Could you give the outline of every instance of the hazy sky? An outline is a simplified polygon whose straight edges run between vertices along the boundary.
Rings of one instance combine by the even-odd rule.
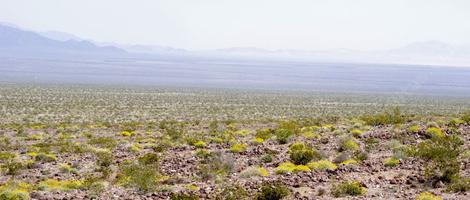
[[[416,41],[437,40],[455,44],[470,44],[470,0],[23,0],[0,0],[0,21],[16,24],[22,27],[39,31],[53,30],[71,33],[84,38],[107,42],[155,44],[190,49],[206,49],[249,46],[271,49],[321,49],[344,48],[363,50],[392,48]]]

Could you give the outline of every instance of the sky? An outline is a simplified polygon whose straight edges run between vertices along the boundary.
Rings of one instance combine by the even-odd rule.
[[[234,47],[255,47],[269,49],[290,49],[311,50],[334,49],[376,50],[394,48],[418,41],[436,40],[458,45],[470,44],[470,1],[465,0],[288,0],[139,0],[0,0],[0,22],[12,23],[24,28],[37,31],[58,31],[70,33],[86,39],[103,42],[113,42],[127,44],[149,44],[167,46],[192,50],[203,50]]]

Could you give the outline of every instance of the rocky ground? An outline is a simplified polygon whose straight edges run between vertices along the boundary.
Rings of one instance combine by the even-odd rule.
[[[15,124],[5,124],[0,131],[2,142],[0,146],[2,173],[0,180],[2,199],[7,192],[20,194],[33,199],[178,199],[176,194],[184,194],[195,199],[229,199],[227,191],[239,195],[235,199],[253,199],[259,196],[263,183],[281,183],[291,191],[285,199],[415,199],[423,192],[429,192],[444,199],[470,199],[469,191],[452,192],[448,190],[450,183],[427,177],[425,172],[431,161],[407,155],[406,150],[430,139],[433,127],[443,131],[441,137],[458,136],[463,142],[458,160],[460,180],[470,177],[469,147],[470,135],[470,126],[454,117],[419,117],[398,124],[373,126],[360,119],[343,119],[332,122],[317,122],[311,123],[291,121],[285,122],[240,122],[234,121],[205,123],[198,122],[127,123],[110,125],[96,124],[58,124],[54,125],[36,124],[23,125]],[[306,148],[314,151],[316,156],[307,159],[308,163],[302,163],[308,168],[283,171],[278,167],[283,163],[292,162],[294,166],[299,166],[292,157],[292,146],[301,143]],[[351,194],[333,195],[333,189],[339,184],[353,181],[359,183],[364,190],[361,194]],[[311,162],[326,161],[335,167],[314,167]],[[280,142],[282,130],[290,130],[285,142]],[[146,155],[156,155],[154,160],[142,161]],[[386,160],[394,157],[397,163],[386,165]],[[134,170],[126,170],[125,166],[135,166]],[[355,145],[345,146],[345,141],[349,141]]]

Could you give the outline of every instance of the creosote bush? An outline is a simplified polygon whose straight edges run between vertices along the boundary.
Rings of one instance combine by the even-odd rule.
[[[279,165],[275,170],[277,174],[293,173],[302,172],[307,172],[311,171],[309,167],[305,165],[297,165],[293,163],[289,162],[284,162],[280,164]]]
[[[330,170],[332,171],[337,169],[338,168],[337,165],[327,160],[322,160],[315,162],[311,162],[306,165],[311,169],[322,170]]]
[[[357,196],[365,194],[367,191],[368,190],[364,187],[363,187],[361,183],[356,181],[351,181],[353,182],[344,182],[333,186],[331,192],[334,197],[353,196]]]
[[[284,129],[280,128],[275,131],[276,140],[277,140],[279,144],[284,144],[288,143],[290,138],[294,136],[294,132],[292,130],[288,129]]]
[[[40,190],[53,191],[66,191],[78,189],[82,186],[82,182],[77,180],[64,180],[46,179],[48,180],[41,181],[38,186],[39,191]]]
[[[5,184],[0,186],[0,199],[3,200],[29,200],[30,196],[28,190],[30,190],[32,186],[26,183],[14,181],[9,181]]]
[[[240,153],[246,151],[247,145],[245,144],[235,144],[231,146],[230,151],[234,153]]]
[[[268,183],[264,183],[261,188],[261,190],[256,197],[257,200],[279,200],[289,195],[290,194],[290,190],[284,185],[281,183],[271,183],[273,184]]]
[[[426,171],[425,175],[430,179],[439,180],[448,183],[452,182],[460,177],[459,173],[460,169],[460,163],[458,158],[463,152],[462,147],[464,143],[462,139],[454,135],[449,136],[437,137],[432,137],[428,139],[417,144],[409,149],[408,152],[411,156],[425,160],[427,164]]]
[[[247,168],[241,172],[240,173],[240,177],[243,178],[250,178],[256,176],[262,177],[263,176],[269,176],[269,172],[264,168],[262,167],[249,167]]]
[[[391,157],[384,160],[384,166],[389,167],[394,167],[399,165],[400,164],[400,160],[394,157]]]
[[[314,159],[319,159],[322,157],[321,156],[317,151],[312,148],[307,146],[304,143],[299,142],[292,144],[289,148],[289,154],[290,158],[295,164],[300,165],[305,165],[309,162]]]
[[[340,140],[340,151],[350,151],[352,152],[361,150],[359,145],[353,138],[347,137]]]
[[[379,114],[373,115],[366,115],[362,116],[362,120],[364,120],[365,121],[367,125],[376,126],[394,124],[400,124],[405,122],[406,121],[406,117],[402,114],[400,109],[397,107],[393,109]]]
[[[232,184],[234,185],[223,185],[221,191],[217,193],[216,200],[246,200],[251,199],[247,191],[241,185],[237,184]]]
[[[416,200],[442,200],[442,197],[437,196],[429,192],[423,192],[419,194],[416,198]]]

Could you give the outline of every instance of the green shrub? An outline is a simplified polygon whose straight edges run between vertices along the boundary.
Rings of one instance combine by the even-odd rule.
[[[32,186],[28,185],[30,184],[13,181],[8,181],[5,185],[1,185],[0,188],[0,199],[3,200],[29,200],[30,196],[28,190]]]
[[[194,146],[197,148],[205,148],[207,146],[205,142],[203,141],[196,141],[198,142],[194,143]]]
[[[218,192],[215,199],[218,200],[246,200],[251,199],[247,191],[241,186],[237,184],[235,184],[233,185],[226,186],[219,192]]]
[[[447,191],[456,192],[454,193],[461,192],[465,192],[470,191],[470,178],[462,177],[454,179],[452,183],[448,186]]]
[[[290,190],[284,185],[281,183],[276,183],[272,184],[266,183],[262,185],[261,190],[256,197],[257,200],[279,200],[289,195],[290,194]]]
[[[358,129],[354,129],[349,132],[353,135],[351,136],[357,137],[361,136],[363,133],[363,131]]]
[[[265,176],[269,176],[269,172],[264,168],[262,167],[248,167],[248,168],[240,172],[240,177],[243,178],[250,178],[254,176],[262,177]]]
[[[362,116],[362,120],[366,122],[367,125],[376,126],[383,125],[396,124],[400,124],[405,122],[407,118],[403,115],[398,107],[396,107],[390,111],[386,111],[382,113],[373,115],[368,115]]]
[[[415,124],[416,125],[412,125],[408,127],[407,131],[410,133],[418,133],[420,130],[420,126]]]
[[[428,178],[440,180],[448,183],[455,179],[459,177],[460,165],[458,158],[463,152],[462,147],[464,143],[462,139],[456,136],[452,135],[451,136],[437,137],[433,137],[419,143],[412,147],[408,151],[409,155],[418,158],[423,159],[427,164],[425,174]]]
[[[426,129],[426,134],[430,137],[437,137],[441,138],[445,136],[445,135],[441,129],[437,127],[431,127]]]
[[[195,152],[197,153],[195,153],[197,157],[202,158],[204,159],[209,157],[210,156],[210,152],[206,150],[202,149],[199,150]]]
[[[293,173],[302,172],[307,172],[311,171],[309,167],[305,165],[297,165],[293,163],[289,162],[283,162],[278,167],[277,166],[275,170],[277,174]]]
[[[133,131],[123,131],[119,133],[121,134],[120,135],[127,137],[130,137],[135,135],[135,132]]]
[[[389,167],[394,167],[399,165],[400,164],[400,160],[394,157],[391,157],[384,160],[384,166]]]
[[[303,143],[295,143],[290,146],[289,151],[289,155],[291,160],[296,164],[298,164],[305,165],[313,159],[320,159],[321,155],[316,151],[309,147],[308,147]]]
[[[465,111],[467,112],[462,113],[461,117],[461,121],[462,119],[465,123],[470,124],[470,111]]]
[[[322,160],[315,162],[311,162],[306,165],[311,169],[322,170],[332,170],[332,171],[337,169],[338,168],[337,165],[327,160]]]
[[[357,196],[365,194],[367,191],[367,189],[361,185],[362,184],[356,181],[351,181],[353,182],[344,182],[333,186],[331,192],[334,197],[354,196]]]
[[[40,182],[38,186],[39,191],[40,190],[51,191],[68,191],[77,189],[81,188],[82,184],[83,183],[77,180],[59,180],[51,179],[47,179],[45,180]]]
[[[93,138],[88,140],[88,144],[92,145],[96,145],[101,148],[104,148],[113,149],[117,146],[117,142],[115,138],[109,137],[95,137]]]
[[[262,158],[261,156],[261,161],[265,163],[270,163],[274,160],[273,159],[271,154],[268,154],[264,155]]]
[[[289,139],[294,135],[294,132],[292,130],[286,129],[277,129],[275,132],[276,140],[277,140],[279,144],[284,144],[288,143]]]
[[[230,151],[234,153],[240,153],[246,151],[247,145],[245,144],[235,144],[231,146]]]
[[[268,129],[258,129],[256,132],[255,136],[256,138],[260,138],[264,140],[266,140],[270,139],[272,135],[272,131]]]
[[[4,172],[8,175],[18,175],[20,171],[26,168],[26,165],[19,161],[12,159],[7,161],[2,165],[1,166],[2,171],[6,171]]]
[[[173,194],[170,196],[170,200],[199,200],[199,197],[195,196],[196,195],[186,194],[179,193],[177,194]]]
[[[37,156],[35,156],[36,161],[47,162],[52,162],[56,160],[57,159],[55,155],[54,154],[44,153],[41,153],[37,154]]]
[[[76,171],[76,169],[75,169],[68,164],[67,163],[64,163],[60,164],[60,171],[66,173],[75,173]]]
[[[145,191],[150,191],[154,190],[158,182],[158,172],[153,166],[149,165],[145,165],[133,163],[128,161],[129,162],[125,162],[120,166],[121,174],[119,174],[119,183],[125,186],[134,187],[140,190]]]
[[[360,147],[358,143],[351,138],[345,138],[340,141],[340,151],[359,151],[360,149]]]
[[[420,195],[416,197],[416,200],[442,200],[442,197],[437,196],[429,192],[423,192],[419,194]]]
[[[346,165],[344,166],[353,165],[357,165],[358,163],[356,160],[352,159],[347,159],[349,160],[345,160],[340,163],[340,165]]]
[[[229,154],[225,154],[222,152],[211,152],[209,156],[201,161],[201,162],[198,167],[198,171],[197,173],[199,177],[203,180],[208,180],[213,179],[217,177],[221,177],[225,176],[231,172],[233,170],[234,166],[234,161],[233,157]]]
[[[138,158],[139,163],[143,165],[149,165],[155,167],[157,170],[159,167],[159,160],[160,160],[158,155],[154,153],[148,153]]]

